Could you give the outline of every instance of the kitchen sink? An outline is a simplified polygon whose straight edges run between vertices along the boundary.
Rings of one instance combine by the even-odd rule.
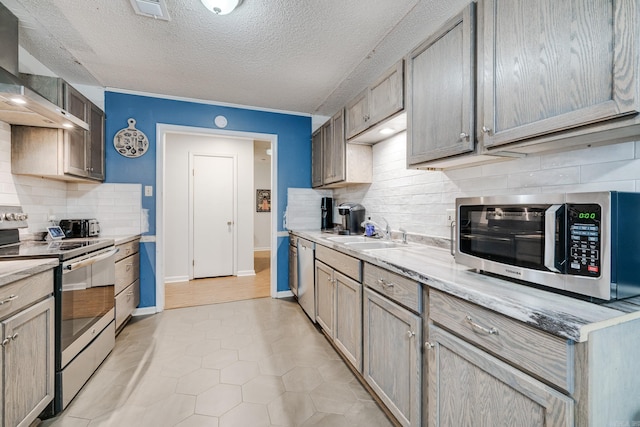
[[[391,241],[377,240],[379,241],[371,241],[349,242],[344,243],[350,248],[361,250],[379,249],[383,249],[392,248],[399,246],[400,245],[396,243]]]
[[[329,237],[326,239],[337,243],[365,242],[367,242],[371,240],[372,239],[362,236],[342,235],[344,236]]]

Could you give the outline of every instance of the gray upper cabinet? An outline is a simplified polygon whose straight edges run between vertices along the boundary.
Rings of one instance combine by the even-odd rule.
[[[440,30],[411,52],[407,57],[407,162],[409,166],[416,166],[428,161],[475,151],[475,20],[475,3],[471,3],[468,7],[447,22]]]
[[[613,128],[629,126],[629,121],[612,119],[635,115],[640,111],[639,98],[637,53],[640,36],[638,21],[640,6],[636,0],[598,0],[570,1],[542,0],[533,2],[528,0],[485,0],[482,7],[483,27],[480,39],[483,51],[479,59],[479,80],[483,91],[482,114],[478,124],[479,139],[485,147],[492,148],[519,141],[547,136],[551,139],[562,139],[572,135],[566,131],[588,127],[591,134],[602,129],[597,126],[606,124]],[[631,135],[614,134],[605,137],[609,139]]]
[[[361,141],[357,136],[386,120],[404,109],[404,62],[400,60],[390,68],[377,80],[346,105],[346,119],[345,123],[347,140],[365,143],[372,143],[389,137],[379,134],[375,136],[366,135]]]
[[[323,162],[322,164],[323,156],[323,128],[321,127],[313,133],[311,142],[312,146],[312,187],[319,187],[323,185]]]
[[[312,186],[332,188],[344,186],[351,183],[370,183],[372,179],[372,146],[347,143],[345,139],[345,119],[344,110],[341,110],[312,135]]]

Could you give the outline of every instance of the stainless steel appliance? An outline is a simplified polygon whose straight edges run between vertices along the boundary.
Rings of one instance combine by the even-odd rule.
[[[19,125],[58,128],[78,127],[89,131],[89,125],[85,122],[59,107],[28,87],[24,83],[18,76],[18,19],[0,2],[0,28],[1,32],[0,43],[0,120],[13,125]]]
[[[27,226],[27,215],[18,207],[0,206],[0,256],[0,260],[43,258],[58,258],[61,262],[55,270],[53,288],[55,303],[55,396],[51,406],[45,411],[44,416],[54,415],[65,408],[113,348],[115,339],[114,304],[115,272],[115,256],[114,239],[69,239],[50,241],[19,241],[18,228]]]
[[[362,225],[365,219],[365,207],[356,203],[347,202],[339,205],[337,210],[342,217],[342,230],[339,234],[364,234],[364,228]]]
[[[63,219],[58,223],[67,238],[98,237],[100,232],[100,226],[98,220],[94,219]]]
[[[333,219],[333,199],[330,197],[323,197],[321,200],[321,230],[326,230],[334,228]]]
[[[304,239],[298,238],[298,292],[297,296],[299,304],[314,323],[316,322],[315,278],[314,264],[315,260],[315,243]]]
[[[292,292],[296,297],[298,294],[298,248],[297,250],[298,238],[294,234],[289,234],[289,285]]]
[[[600,300],[620,299],[640,295],[640,260],[638,248],[640,233],[637,218],[640,207],[640,193],[613,192],[603,192],[462,198],[456,200],[456,221],[455,258],[457,262],[484,271]]]

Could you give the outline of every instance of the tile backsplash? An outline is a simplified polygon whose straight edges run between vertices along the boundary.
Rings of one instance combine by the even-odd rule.
[[[102,235],[138,234],[144,231],[144,212],[141,207],[142,189],[140,184],[130,184],[70,183],[36,177],[11,174],[11,126],[0,121],[0,205],[21,205],[24,211],[29,214],[28,229],[21,230],[22,235],[45,231],[47,225],[51,224],[49,218],[55,218],[56,222],[63,218],[96,218],[100,221]]]
[[[394,230],[402,227],[413,233],[446,238],[451,234],[446,209],[453,209],[457,197],[511,194],[531,194],[551,192],[579,192],[612,190],[634,192],[640,191],[640,142],[630,142],[553,154],[537,155],[491,164],[447,171],[406,170],[406,131],[373,146],[373,182],[369,184],[353,185],[333,191],[335,202],[359,202],[365,206],[367,215],[378,223],[384,217]]]

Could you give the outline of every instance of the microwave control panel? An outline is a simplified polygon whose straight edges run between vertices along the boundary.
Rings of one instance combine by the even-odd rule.
[[[567,204],[567,228],[569,232],[569,252],[567,269],[567,273],[571,275],[576,275],[594,277],[600,276],[601,268],[601,222],[602,210],[600,205],[596,204]]]

